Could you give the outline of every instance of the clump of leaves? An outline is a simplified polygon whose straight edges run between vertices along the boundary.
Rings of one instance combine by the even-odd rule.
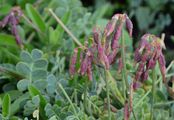
[[[26,17],[23,13],[25,31],[24,36],[29,33],[30,39],[24,42],[24,48],[18,56],[19,58],[16,64],[4,64],[0,65],[0,82],[3,92],[0,96],[0,106],[2,113],[0,116],[3,119],[26,119],[59,120],[67,120],[71,119],[84,120],[106,119],[110,120],[115,119],[157,119],[163,119],[163,116],[154,116],[160,112],[164,112],[167,119],[172,119],[173,107],[173,102],[167,97],[171,97],[173,92],[171,87],[168,84],[168,79],[174,74],[168,73],[173,71],[173,63],[165,71],[165,66],[164,57],[162,53],[161,39],[151,34],[146,34],[140,44],[135,53],[136,62],[138,62],[143,70],[137,70],[133,63],[133,51],[128,52],[128,47],[131,46],[130,38],[133,31],[133,25],[126,14],[115,14],[102,31],[96,27],[93,31],[92,38],[82,44],[82,38],[91,32],[84,28],[89,25],[87,21],[96,23],[94,17],[89,18],[90,14],[86,13],[86,9],[82,7],[81,3],[77,0],[70,1],[66,0],[55,0],[51,1],[45,0],[39,8],[37,5],[26,4],[25,10],[27,14]],[[146,72],[148,72],[147,80],[135,90],[133,82],[141,77],[135,77],[141,72],[140,76]],[[69,73],[68,72],[69,54],[67,57],[66,50],[69,52],[74,45],[67,43],[74,43],[68,39],[73,39],[79,46],[75,48],[71,59]],[[49,11],[58,22],[59,24],[54,28],[55,23],[54,19],[42,11],[45,6],[49,7]],[[165,87],[162,81],[162,78],[166,80]],[[36,31],[33,32],[29,26],[32,26]],[[56,52],[55,48],[60,47],[61,49]],[[78,25],[82,20],[85,24]],[[43,50],[34,49],[37,46]],[[102,16],[98,10],[97,15]],[[34,44],[30,49],[30,43]],[[30,23],[27,27],[25,22]],[[68,34],[64,34],[65,30]],[[161,68],[161,72],[157,69]],[[79,21],[79,16],[82,16]],[[156,64],[158,59],[159,64]]]

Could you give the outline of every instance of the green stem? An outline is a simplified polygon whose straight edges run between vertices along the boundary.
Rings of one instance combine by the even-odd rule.
[[[111,116],[110,103],[110,99],[109,92],[110,92],[108,80],[106,76],[108,76],[106,74],[107,70],[105,70],[105,78],[106,86],[106,90],[107,94],[106,92],[107,96],[107,100],[108,114],[108,120],[111,120]]]
[[[77,78],[75,78],[75,89],[74,90],[75,94],[74,98],[75,96],[75,102],[77,106],[78,104],[77,91]]]
[[[85,87],[84,100],[84,107],[87,111],[87,80],[85,80]]]
[[[163,102],[154,104],[154,107],[162,107],[167,106],[174,103],[174,101],[170,101],[166,102]]]
[[[55,16],[57,15],[51,10],[53,9],[50,9],[48,10],[55,19],[60,25],[68,34],[73,40],[76,44],[82,47],[84,47],[79,41],[72,33],[64,24],[58,17],[59,16]]]
[[[61,84],[60,83],[58,84],[59,86],[66,98],[69,102],[73,110],[73,111],[76,116],[78,120],[80,120],[78,117],[76,110],[71,100],[66,92]]]
[[[143,101],[149,94],[151,90],[148,90],[146,93],[138,102],[134,107],[135,110]],[[169,65],[166,70],[166,74],[168,72],[173,65],[174,63],[174,61],[172,61]],[[161,80],[162,82],[162,77],[160,76],[156,82],[155,85],[157,85]]]
[[[151,120],[153,120],[154,116],[154,106],[155,92],[155,82],[157,79],[156,72],[155,71],[155,67],[152,71],[152,95],[151,108],[151,115],[150,116]]]
[[[127,92],[129,92],[127,90],[129,87],[127,79],[127,74],[126,65],[125,54],[126,56],[125,51],[125,41],[124,36],[124,32],[122,29],[121,40],[121,47],[122,45],[121,50],[121,57],[123,66],[122,70],[122,74],[123,86],[123,94],[125,99],[126,97]],[[124,93],[126,92],[126,94]]]

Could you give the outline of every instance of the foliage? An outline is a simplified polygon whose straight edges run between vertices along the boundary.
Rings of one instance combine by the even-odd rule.
[[[5,120],[31,120],[29,119],[45,120],[104,120],[108,119],[113,120],[117,119],[121,120],[126,118],[126,103],[128,102],[130,106],[130,120],[137,119],[142,119],[149,120],[152,112],[155,120],[169,120],[174,118],[174,102],[173,87],[174,89],[173,75],[174,67],[172,62],[167,67],[165,74],[167,85],[162,83],[162,77],[160,70],[160,64],[156,64],[153,68],[148,71],[149,76],[138,88],[133,90],[133,85],[138,66],[134,64],[134,59],[133,40],[123,26],[123,35],[120,34],[118,52],[115,63],[111,65],[109,69],[105,70],[100,59],[97,58],[97,48],[94,55],[97,59],[92,62],[92,78],[90,81],[87,75],[79,75],[82,61],[80,53],[87,54],[87,46],[90,50],[93,44],[92,30],[95,26],[99,26],[102,31],[107,29],[105,27],[108,21],[104,16],[112,16],[115,7],[121,8],[123,6],[114,6],[105,0],[95,1],[94,7],[84,8],[80,0],[27,0],[29,1],[21,0],[12,1],[10,0],[0,0],[0,21],[9,14],[14,6],[19,6],[22,13],[16,28],[24,46],[20,47],[16,44],[14,35],[10,33],[11,28],[8,24],[5,28],[0,28],[0,87],[0,119]],[[158,34],[171,22],[171,17],[167,14],[157,14],[169,1],[167,0],[161,1],[149,0],[145,1],[145,7],[142,0],[137,1],[133,0],[128,2],[129,15],[133,18],[135,17],[138,24],[138,30],[140,34],[147,32]],[[74,48],[80,49],[77,55],[76,72],[73,76],[69,74],[70,57]],[[53,12],[67,28],[77,39],[83,46],[78,46],[70,35],[55,19],[49,11],[50,7]],[[156,80],[153,85],[154,78],[153,69],[155,72]],[[123,67],[119,61],[125,59]],[[114,29],[109,37],[112,38],[115,31]],[[155,91],[150,90],[155,83]],[[132,97],[129,100],[129,94]],[[150,28],[153,23],[154,27]],[[126,41],[122,42],[123,38]],[[155,9],[157,5],[159,8]],[[151,110],[153,105],[153,112]],[[127,82],[127,88],[125,82]],[[88,41],[88,46],[86,45]]]

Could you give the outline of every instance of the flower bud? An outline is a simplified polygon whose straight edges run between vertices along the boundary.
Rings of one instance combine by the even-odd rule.
[[[108,22],[108,25],[107,23],[105,30],[104,28],[104,33],[106,36],[106,37],[110,36],[113,32],[116,26],[117,20],[118,19],[112,19],[112,20]]]
[[[98,55],[100,60],[104,65],[106,69],[109,69],[109,65],[110,67],[108,57],[106,55],[102,46],[101,47],[101,43],[99,43],[98,46]]]
[[[127,15],[126,16],[126,27],[130,36],[132,37],[133,25],[131,21]]]
[[[158,61],[160,66],[160,70],[163,78],[163,82],[165,82],[165,77],[166,71],[165,62],[166,64],[165,59],[163,55],[164,54],[160,54]]]
[[[69,71],[71,75],[74,75],[76,70],[75,69],[76,61],[77,63],[77,58],[78,48],[75,48],[74,51],[73,56],[71,58],[70,66]]]
[[[113,40],[112,41],[111,46],[113,50],[117,48],[118,48],[119,44],[118,46],[118,41],[122,33],[122,23],[120,23],[117,28],[115,33],[114,34]]]

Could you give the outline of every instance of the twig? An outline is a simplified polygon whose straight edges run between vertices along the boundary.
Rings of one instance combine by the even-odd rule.
[[[106,74],[107,70],[103,71],[105,72],[105,76],[106,88],[107,96],[107,100],[108,114],[108,120],[111,120],[111,115],[110,102],[110,98],[109,93],[110,89],[109,91],[109,85],[108,80],[106,76],[108,76]]]
[[[74,113],[76,116],[78,120],[80,120],[78,117],[76,110],[71,100],[64,89],[60,83],[58,84],[59,86],[66,98],[69,102],[72,108]]]
[[[48,9],[48,10],[55,19],[60,25],[68,34],[71,38],[72,36],[73,41],[78,45],[82,47],[84,46],[79,42],[79,41],[72,33],[64,24],[59,18],[60,17],[56,16],[56,14],[51,10],[53,9]]]
[[[152,95],[151,108],[151,115],[150,116],[151,120],[153,120],[154,116],[154,105],[155,99],[154,101],[155,97],[155,82],[157,78],[155,70],[155,67],[152,71]]]
[[[121,47],[122,45],[121,50],[121,57],[123,66],[122,70],[122,74],[123,86],[123,90],[124,98],[126,98],[126,95],[128,92],[127,90],[129,87],[127,79],[126,63],[125,56],[125,43],[124,36],[124,32],[122,29],[121,38]],[[125,93],[126,91],[126,94]]]

